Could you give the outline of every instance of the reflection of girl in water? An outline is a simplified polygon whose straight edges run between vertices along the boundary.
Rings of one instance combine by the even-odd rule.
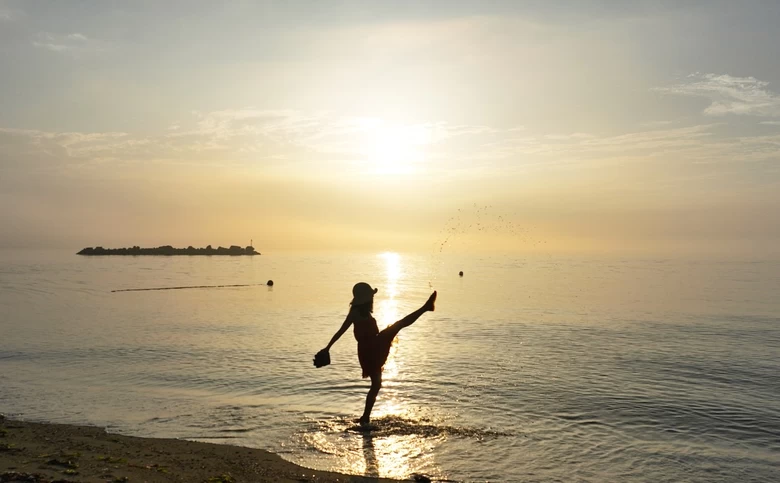
[[[353,297],[350,310],[340,329],[336,333],[327,346],[315,356],[314,362],[318,367],[329,364],[328,350],[347,330],[349,326],[354,324],[354,335],[358,343],[357,350],[363,378],[371,377],[371,387],[367,395],[364,413],[360,419],[361,425],[367,425],[370,419],[370,415],[382,382],[382,370],[388,356],[390,348],[395,337],[401,329],[413,324],[421,315],[428,311],[434,311],[437,292],[433,292],[426,303],[419,309],[415,311],[381,331],[378,330],[377,323],[372,315],[374,294],[378,291],[365,282],[359,282],[353,288]]]

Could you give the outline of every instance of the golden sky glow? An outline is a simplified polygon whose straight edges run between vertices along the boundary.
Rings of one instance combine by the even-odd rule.
[[[156,5],[91,3],[83,4],[0,1],[0,62],[13,68],[0,70],[0,247],[59,247],[245,243],[252,237],[261,251],[308,249],[383,250],[426,250],[445,239],[449,220],[473,221],[472,229],[460,231],[452,249],[558,253],[697,253],[757,256],[778,254],[780,226],[780,36],[776,27],[780,6],[759,2],[736,6],[733,2],[588,2],[413,2],[391,9],[383,2],[193,2]]]

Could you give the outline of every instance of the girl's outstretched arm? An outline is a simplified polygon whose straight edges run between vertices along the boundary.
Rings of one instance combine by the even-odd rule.
[[[352,310],[350,307],[350,312],[346,317],[342,325],[336,333],[332,338],[325,349],[327,352],[333,346],[348,329],[352,323]]]

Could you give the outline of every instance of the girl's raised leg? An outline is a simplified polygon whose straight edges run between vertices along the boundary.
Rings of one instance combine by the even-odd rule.
[[[383,330],[383,332],[387,331],[387,335],[394,338],[400,330],[413,324],[421,316],[426,312],[435,310],[435,303],[437,296],[437,292],[434,291],[424,305],[419,309],[415,311]]]

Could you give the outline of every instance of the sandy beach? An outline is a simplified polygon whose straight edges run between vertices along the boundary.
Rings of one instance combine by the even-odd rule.
[[[98,427],[26,422],[8,419],[0,414],[0,482],[26,482],[43,483],[66,482],[108,482],[112,483],[157,482],[222,483],[259,482],[377,482],[394,480],[367,478],[307,469],[286,461],[277,455],[258,449],[171,439],[144,438],[110,434]]]

